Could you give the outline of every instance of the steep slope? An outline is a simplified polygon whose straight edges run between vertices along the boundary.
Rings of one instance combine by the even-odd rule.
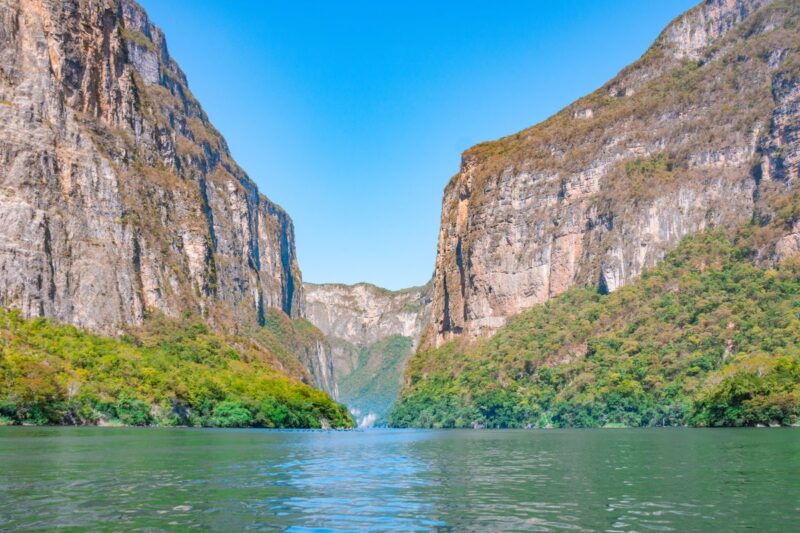
[[[672,22],[643,57],[597,91],[581,99],[544,122],[506,138],[472,147],[463,154],[461,169],[445,188],[435,272],[430,346],[438,346],[465,333],[468,339],[494,332],[512,316],[578,286],[590,285],[609,293],[634,280],[647,268],[656,264],[688,234],[715,227],[734,228],[756,216],[770,217],[760,199],[792,188],[798,176],[800,115],[800,3],[787,0],[708,0]]]
[[[0,423],[55,424],[194,425],[226,427],[352,427],[353,422],[345,406],[335,403],[328,395],[280,372],[307,374],[293,356],[285,357],[294,347],[284,345],[284,337],[271,329],[261,328],[259,344],[246,336],[230,336],[212,332],[205,323],[197,319],[147,318],[144,327],[131,329],[121,340],[102,337],[74,327],[56,324],[41,318],[26,321],[17,309],[11,312],[0,310]]]
[[[1,0],[0,9],[0,209],[0,307],[19,308],[26,317],[43,316],[115,336],[155,315],[200,315],[217,331],[232,333],[248,331],[255,337],[264,338],[257,328],[281,323],[285,340],[290,331],[295,337],[287,343],[310,371],[313,384],[335,394],[329,354],[320,333],[298,322],[303,283],[296,259],[292,221],[282,209],[260,194],[252,181],[232,159],[227,146],[189,90],[186,77],[169,54],[164,35],[133,0]],[[285,358],[283,368],[295,377],[308,381],[310,373]],[[288,316],[276,317],[273,308]]]
[[[164,35],[133,0],[1,0],[0,11],[0,177],[0,306],[19,308],[26,316],[44,316],[114,335],[128,325],[140,325],[147,313],[160,312],[175,318],[185,312],[201,314],[217,327],[264,323],[266,310],[273,307],[298,317],[302,286],[295,254],[292,222],[283,210],[265,198],[231,158],[228,148],[189,90],[185,76],[168,53]]]
[[[282,355],[281,361],[298,361],[309,378],[300,377],[307,383],[311,383],[332,395],[335,400],[339,397],[337,384],[334,378],[334,361],[331,347],[325,335],[304,317],[292,319],[279,310],[271,309],[266,312],[265,324],[261,327],[248,329],[243,331],[249,338],[265,347],[270,353]]]
[[[381,421],[399,392],[407,359],[419,344],[421,334],[428,323],[430,315],[430,285],[397,291],[390,291],[365,283],[353,285],[304,283],[304,315],[325,334],[330,345],[333,363],[333,373],[339,399],[348,405],[358,417],[362,425]]]
[[[756,264],[761,243],[786,230],[800,218],[800,203],[795,195],[788,219],[766,227],[750,223],[731,236],[718,229],[689,237],[659,265],[614,293],[603,295],[593,288],[574,288],[517,316],[490,338],[465,346],[452,341],[434,350],[418,352],[409,363],[404,391],[389,420],[395,426],[450,427],[573,427],[690,425],[715,426],[789,425],[797,423],[800,412],[800,262],[796,256],[773,266]]]

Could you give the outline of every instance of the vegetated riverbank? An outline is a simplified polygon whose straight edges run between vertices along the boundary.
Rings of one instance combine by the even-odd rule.
[[[145,325],[118,339],[99,336],[71,326],[58,324],[45,319],[24,319],[17,311],[0,310],[0,424],[162,426],[256,427],[275,428],[350,428],[355,425],[345,406],[334,401],[327,394],[285,374],[277,369],[292,363],[286,350],[280,350],[280,339],[266,328],[258,332],[258,343],[250,337],[232,337],[214,333],[199,319],[187,318],[181,320],[153,317]]]
[[[756,265],[754,251],[771,228],[749,225],[733,234],[715,230],[685,239],[679,248],[637,281],[608,295],[591,288],[578,288],[522,313],[491,338],[466,346],[452,342],[437,349],[417,353],[409,362],[405,387],[389,418],[392,425],[402,427],[574,427],[689,425],[694,426],[718,426],[795,425],[800,413],[800,262],[792,258],[771,269]]]

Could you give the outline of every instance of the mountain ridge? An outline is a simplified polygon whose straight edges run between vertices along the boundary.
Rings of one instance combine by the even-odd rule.
[[[392,291],[367,283],[347,284],[324,284],[304,283],[304,312],[307,319],[325,334],[333,363],[333,374],[339,399],[349,406],[361,424],[382,423],[389,408],[399,392],[406,361],[420,343],[420,338],[429,320],[431,283],[422,286]]]

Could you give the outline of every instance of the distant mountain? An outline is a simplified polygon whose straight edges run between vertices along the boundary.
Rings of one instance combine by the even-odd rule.
[[[348,405],[362,423],[384,423],[387,411],[399,393],[406,361],[419,344],[421,334],[428,323],[430,312],[430,285],[392,292],[366,283],[351,285],[305,283],[304,313],[308,320],[324,332],[332,354],[334,378],[339,399]]]

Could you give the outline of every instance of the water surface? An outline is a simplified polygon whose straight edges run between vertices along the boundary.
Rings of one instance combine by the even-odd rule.
[[[0,530],[158,530],[375,531],[395,530],[510,531],[746,531],[769,532],[800,531],[800,430],[716,430],[663,429],[643,430],[465,431],[380,430],[356,432],[298,432],[239,430],[78,428],[0,428]]]

